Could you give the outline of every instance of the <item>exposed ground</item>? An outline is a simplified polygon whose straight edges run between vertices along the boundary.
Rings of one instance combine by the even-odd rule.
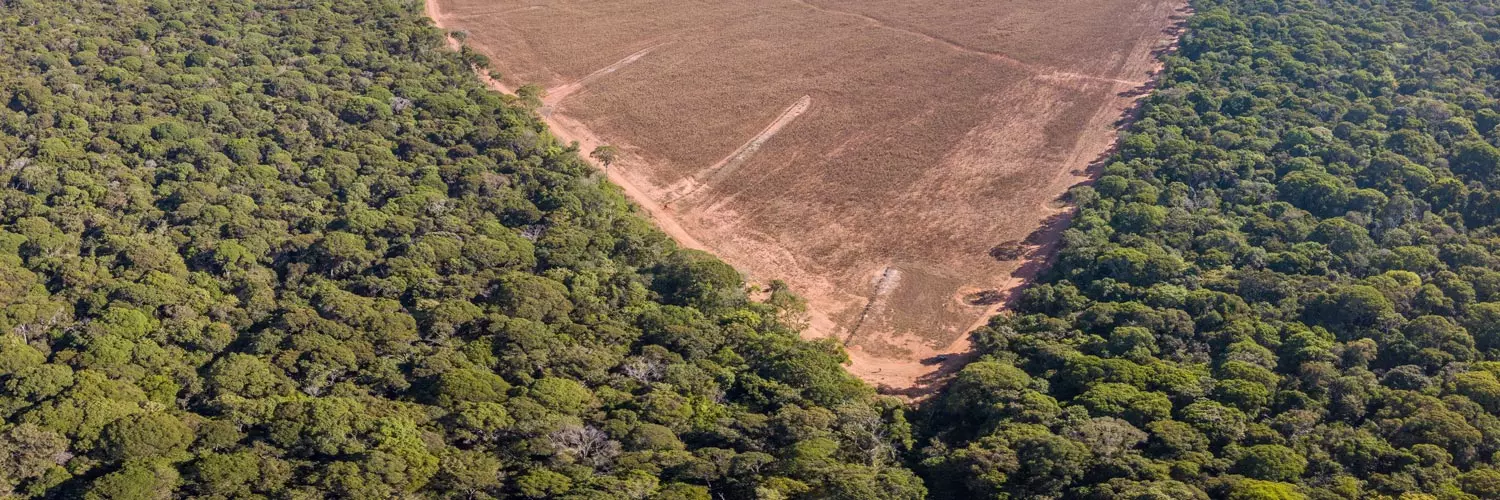
[[[605,142],[625,151],[608,174],[685,246],[709,250],[760,281],[782,279],[808,299],[812,314],[809,336],[833,336],[847,343],[853,373],[894,392],[916,395],[965,358],[967,331],[984,323],[1042,264],[1069,214],[1058,196],[1083,180],[1113,142],[1115,127],[1145,88],[1184,13],[1184,0],[783,0],[700,2],[681,0],[427,0],[428,12],[441,27],[468,32],[466,42],[490,57],[505,89],[533,82],[549,90],[542,111],[559,138],[579,141],[584,153]]]

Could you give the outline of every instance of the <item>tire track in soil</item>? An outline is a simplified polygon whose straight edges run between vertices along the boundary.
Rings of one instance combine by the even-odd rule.
[[[763,130],[729,155],[697,174],[681,182],[670,191],[670,193],[682,192],[664,201],[663,206],[669,206],[676,202],[690,197],[699,192],[705,187],[716,184],[721,180],[736,171],[766,143],[789,124],[808,110],[812,103],[812,97],[804,95],[787,108]]]
[[[900,284],[901,274],[899,269],[887,266],[877,278],[872,296],[856,321],[851,327],[848,334],[843,341],[843,345],[848,346],[852,341],[865,321],[873,314],[879,314],[884,308],[886,302],[891,293]]]
[[[465,13],[457,15],[447,16],[448,19],[460,19],[483,18],[491,16],[502,15],[525,11],[545,9],[547,7],[540,5],[520,7],[490,11]]]
[[[1135,81],[1089,75],[1074,72],[1060,71],[1056,71],[1051,73],[1037,75],[1038,79],[1050,81],[1063,82],[1081,80],[1088,80],[1123,85],[1133,88],[1141,87],[1147,84],[1147,81]]]
[[[820,12],[837,15],[860,18],[873,26],[903,33],[943,45],[957,51],[984,57],[996,62],[1017,67],[1034,74],[1044,79],[1058,81],[1083,80],[1091,80],[1126,85],[1135,87],[1145,83],[1063,71],[1054,71],[1049,74],[1042,74],[1045,71],[1054,69],[1022,61],[1003,53],[979,48],[944,37],[922,31],[893,24],[885,20],[864,14],[816,5],[807,0],[792,0],[797,3]]]
[[[830,14],[860,18],[874,26],[911,35],[944,45],[958,51],[981,56],[996,61],[1025,68],[1032,68],[1029,64],[1002,53],[977,48],[949,39],[921,31],[892,24],[884,20],[856,12],[846,11],[817,5],[805,0],[792,0],[795,2],[817,11]]]
[[[671,42],[664,42],[645,48],[607,66],[591,73],[573,82],[549,89],[543,102],[554,106],[583,87],[599,78],[610,74],[638,60],[657,48]]]

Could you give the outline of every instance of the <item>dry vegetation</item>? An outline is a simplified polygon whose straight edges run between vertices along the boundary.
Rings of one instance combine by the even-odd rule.
[[[1115,126],[1145,85],[1183,7],[1182,0],[938,0],[797,0],[711,2],[631,0],[437,0],[433,14],[443,27],[468,32],[467,43],[488,54],[509,87],[533,82],[552,90],[544,112],[563,138],[618,144],[627,153],[610,173],[680,238],[710,250],[760,280],[783,279],[808,298],[813,314],[810,335],[844,338],[855,360],[850,370],[875,383],[906,390],[930,382],[942,353],[963,351],[963,334],[1003,304],[1003,296],[1030,275],[1067,216],[1057,196],[1087,178],[1086,168],[1110,146]]]

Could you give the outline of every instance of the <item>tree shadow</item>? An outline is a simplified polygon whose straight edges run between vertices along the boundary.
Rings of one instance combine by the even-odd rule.
[[[918,378],[911,387],[898,388],[883,384],[877,385],[877,391],[882,394],[904,397],[915,401],[931,396],[937,392],[954,374],[976,358],[978,353],[972,350],[959,353],[937,355],[920,360],[921,364],[927,366],[937,366],[937,369]]]

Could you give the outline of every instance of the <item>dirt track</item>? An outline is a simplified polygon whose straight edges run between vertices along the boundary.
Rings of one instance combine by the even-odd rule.
[[[548,90],[544,102],[554,105],[561,102],[567,97],[592,81],[609,74],[625,66],[638,60],[660,45],[641,50],[590,74],[574,82]]]
[[[543,116],[563,141],[577,140],[584,153],[607,141],[625,151],[608,176],[683,245],[716,253],[757,280],[784,279],[809,300],[812,312],[810,335],[846,339],[854,373],[893,392],[917,397],[963,361],[968,333],[1005,303],[968,303],[964,297],[979,292],[1006,298],[1041,268],[1069,213],[1055,199],[1069,187],[1088,179],[1088,170],[1113,142],[1116,123],[1142,93],[1182,6],[1181,0],[1023,0],[1005,8],[969,0],[938,0],[932,5],[902,0],[792,0],[769,4],[725,2],[711,8],[680,10],[669,2],[566,0],[427,0],[428,13],[440,27],[469,31],[468,43],[490,56],[507,81],[490,83],[498,89],[534,82],[548,88]],[[999,242],[1024,239],[1032,250],[1027,258],[997,262],[987,254]]]
[[[762,131],[728,156],[693,177],[680,181],[670,189],[664,204],[668,205],[690,197],[710,185],[733,173],[761,148],[761,146],[808,109],[812,103],[811,97],[803,95]]]

